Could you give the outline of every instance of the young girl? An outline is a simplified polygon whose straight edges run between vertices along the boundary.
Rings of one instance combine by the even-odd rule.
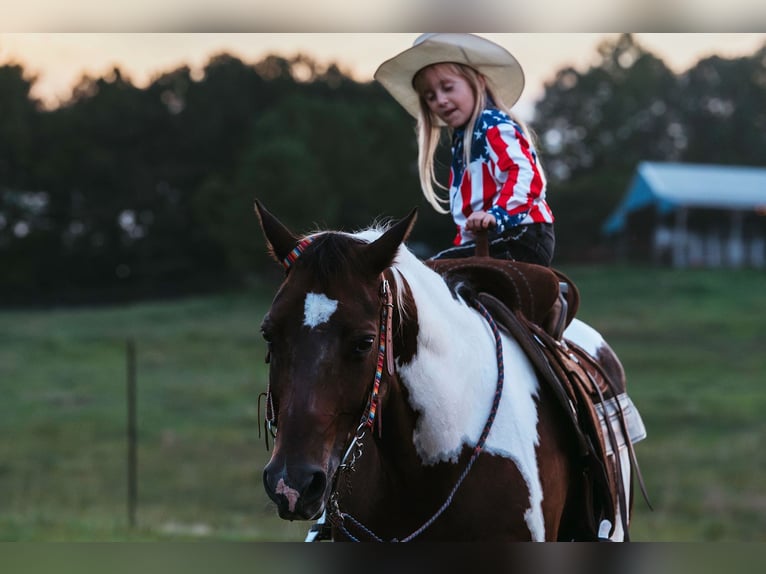
[[[472,256],[475,248],[474,231],[489,230],[490,256],[550,266],[555,243],[553,225],[554,217],[546,201],[546,179],[528,130],[509,110],[520,96],[524,85],[523,71],[514,57],[502,47],[483,38],[470,34],[421,34],[411,48],[383,63],[374,76],[404,108],[418,119],[419,173],[424,196],[438,212],[449,213],[444,205],[449,205],[457,230],[453,247],[436,255],[434,259]],[[437,182],[434,171],[434,157],[443,127],[451,133],[452,159],[448,188]],[[434,191],[434,184],[449,191],[449,199],[441,197]]]

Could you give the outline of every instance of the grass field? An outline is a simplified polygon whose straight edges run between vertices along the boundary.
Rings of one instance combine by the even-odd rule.
[[[280,522],[263,491],[260,475],[268,454],[258,433],[257,398],[265,379],[264,351],[258,328],[273,292],[268,285],[246,293],[117,307],[0,312],[0,541],[242,540],[253,541],[302,540],[308,524]],[[639,458],[655,510],[651,513],[637,495],[632,532],[634,540],[673,541],[766,541],[766,389],[765,274],[753,271],[680,271],[619,267],[574,267],[562,269],[579,285],[582,299],[580,317],[599,328],[621,357],[628,374],[630,395],[642,413],[649,437],[637,446]],[[139,475],[137,528],[127,528],[125,414],[126,340],[135,339],[138,353]]]

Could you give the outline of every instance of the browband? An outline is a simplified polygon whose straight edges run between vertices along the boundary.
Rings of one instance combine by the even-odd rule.
[[[290,268],[307,247],[309,245],[315,240],[311,237],[307,237],[300,241],[296,246],[281,262],[282,266],[287,270],[291,269]]]

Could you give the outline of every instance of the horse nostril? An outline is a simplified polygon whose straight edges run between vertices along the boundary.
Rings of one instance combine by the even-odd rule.
[[[313,500],[319,498],[323,495],[326,485],[326,474],[322,471],[315,471],[313,474],[310,482],[304,492],[305,497],[309,500]]]
[[[268,464],[264,469],[262,476],[264,486],[268,494],[274,491],[274,488],[271,486],[269,478],[270,474]]]
[[[266,492],[271,500],[276,503],[281,517],[292,520],[298,517],[307,519],[314,515],[323,502],[328,481],[326,473],[318,466],[302,465],[279,471],[271,468],[271,462],[263,471],[263,481]]]

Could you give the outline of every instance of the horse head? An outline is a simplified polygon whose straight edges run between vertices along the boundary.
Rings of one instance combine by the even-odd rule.
[[[408,238],[416,217],[415,210],[370,242],[339,232],[323,232],[301,239],[256,201],[256,211],[271,255],[286,268],[286,275],[260,328],[268,346],[270,409],[277,432],[271,458],[263,473],[264,486],[271,499],[277,504],[279,515],[286,519],[313,519],[323,512],[332,490],[333,479],[368,407],[378,362],[382,300],[380,291],[383,272],[393,263],[400,245]]]

